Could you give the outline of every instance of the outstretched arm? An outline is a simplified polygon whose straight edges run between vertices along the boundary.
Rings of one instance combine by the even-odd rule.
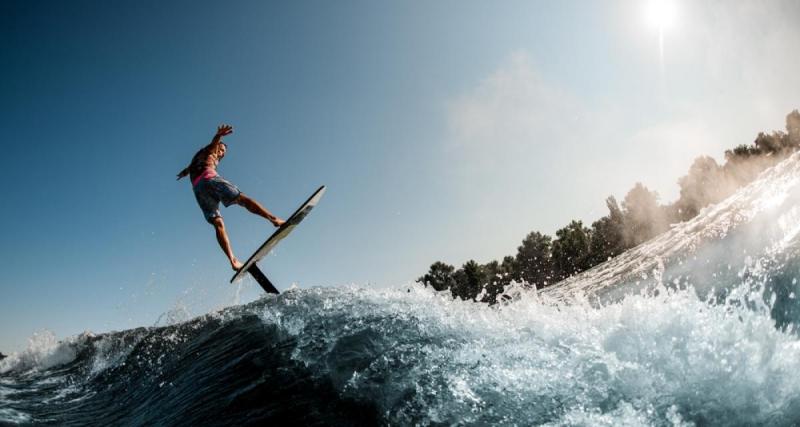
[[[216,148],[216,146],[222,142],[222,137],[230,134],[234,131],[231,125],[221,124],[218,128],[216,133],[212,140],[202,151],[208,151]],[[177,174],[177,181],[190,174],[189,167],[187,167]]]
[[[233,129],[231,125],[221,124],[218,128],[216,133],[211,142],[207,147],[207,148],[215,146],[222,142],[222,137],[233,133]]]

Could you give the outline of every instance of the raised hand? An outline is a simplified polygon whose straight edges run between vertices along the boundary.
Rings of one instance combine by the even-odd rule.
[[[229,125],[223,124],[219,126],[218,127],[216,135],[219,136],[225,136],[231,134],[233,131],[233,127]]]

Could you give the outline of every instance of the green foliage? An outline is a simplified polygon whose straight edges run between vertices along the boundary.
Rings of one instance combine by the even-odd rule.
[[[513,261],[516,274],[511,274],[518,280],[537,287],[543,287],[553,283],[554,279],[554,274],[553,265],[551,257],[551,237],[538,232],[531,232],[523,240]]]
[[[437,261],[431,265],[427,274],[417,280],[419,282],[431,287],[437,291],[440,291],[453,288],[456,282],[453,276],[454,270],[455,270],[453,266]]]
[[[740,144],[732,150],[726,150],[725,155],[726,161],[730,162],[734,162],[742,159],[746,159],[760,154],[758,148],[754,146],[744,144]]]
[[[506,256],[501,264],[494,260],[482,266],[471,259],[457,270],[452,266],[438,261],[431,265],[427,274],[421,277],[417,281],[438,291],[450,290],[453,297],[464,299],[475,299],[481,295],[480,301],[494,303],[497,297],[512,280],[516,263],[513,257]]]
[[[480,293],[484,286],[488,281],[487,275],[482,267],[475,260],[470,260],[454,273],[454,277],[457,285],[451,289],[454,296],[463,299],[474,299]]]
[[[556,239],[552,245],[552,256],[555,275],[558,280],[565,278],[589,268],[591,265],[589,261],[590,245],[590,230],[583,226],[582,222],[573,220],[570,224],[556,232]]]
[[[625,228],[623,212],[618,205],[616,200],[613,196],[609,196],[606,200],[606,204],[609,210],[609,215],[603,217],[593,223],[590,235],[590,246],[588,260],[589,265],[593,266],[605,261],[623,252],[626,248],[624,238],[625,232]]]
[[[506,256],[501,264],[496,261],[492,261],[482,266],[483,272],[487,282],[484,287],[484,294],[480,301],[494,303],[497,297],[511,281],[514,267],[513,262],[513,257]]]

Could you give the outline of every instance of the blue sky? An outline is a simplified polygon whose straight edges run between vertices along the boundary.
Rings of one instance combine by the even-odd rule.
[[[319,185],[328,184],[328,192],[313,215],[261,265],[279,288],[344,285],[388,286],[412,282],[436,259],[459,265],[471,258],[484,262],[514,253],[524,234],[535,229],[550,234],[573,218],[589,222],[603,215],[605,196],[621,197],[639,180],[669,201],[678,196],[676,181],[698,154],[721,156],[724,149],[751,141],[759,130],[781,129],[785,113],[800,106],[800,60],[795,54],[800,37],[795,22],[800,10],[796,2],[674,2],[675,20],[664,32],[664,57],[658,49],[658,31],[643,19],[650,0],[614,1],[259,2],[3,2],[0,9],[2,55],[0,121],[4,134],[6,197],[0,218],[6,227],[0,247],[0,352],[21,350],[33,332],[48,329],[62,337],[88,330],[96,332],[153,324],[165,312],[198,314],[261,295],[252,280],[238,288],[227,283],[231,272],[196,204],[188,183],[173,178],[222,122],[236,127],[219,172],[281,217],[288,215]],[[235,207],[223,210],[236,254],[245,259],[273,230],[262,220]]]

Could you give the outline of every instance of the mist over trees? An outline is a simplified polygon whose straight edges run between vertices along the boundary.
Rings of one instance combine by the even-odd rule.
[[[743,144],[724,152],[725,164],[719,165],[713,157],[703,156],[695,159],[688,172],[677,180],[680,190],[678,199],[670,204],[662,205],[656,192],[637,182],[620,203],[612,196],[607,197],[606,203],[609,213],[586,227],[581,221],[573,220],[555,232],[555,238],[536,231],[529,232],[523,239],[514,256],[505,256],[501,262],[493,261],[483,265],[471,259],[459,268],[438,261],[432,264],[426,274],[417,281],[438,291],[449,290],[453,296],[462,299],[493,303],[506,286],[513,281],[541,289],[599,264],[668,230],[670,224],[688,220],[698,215],[703,208],[721,201],[755,179],[760,172],[778,163],[800,148],[800,112],[794,110],[786,116],[786,131],[760,132],[751,145]]]

